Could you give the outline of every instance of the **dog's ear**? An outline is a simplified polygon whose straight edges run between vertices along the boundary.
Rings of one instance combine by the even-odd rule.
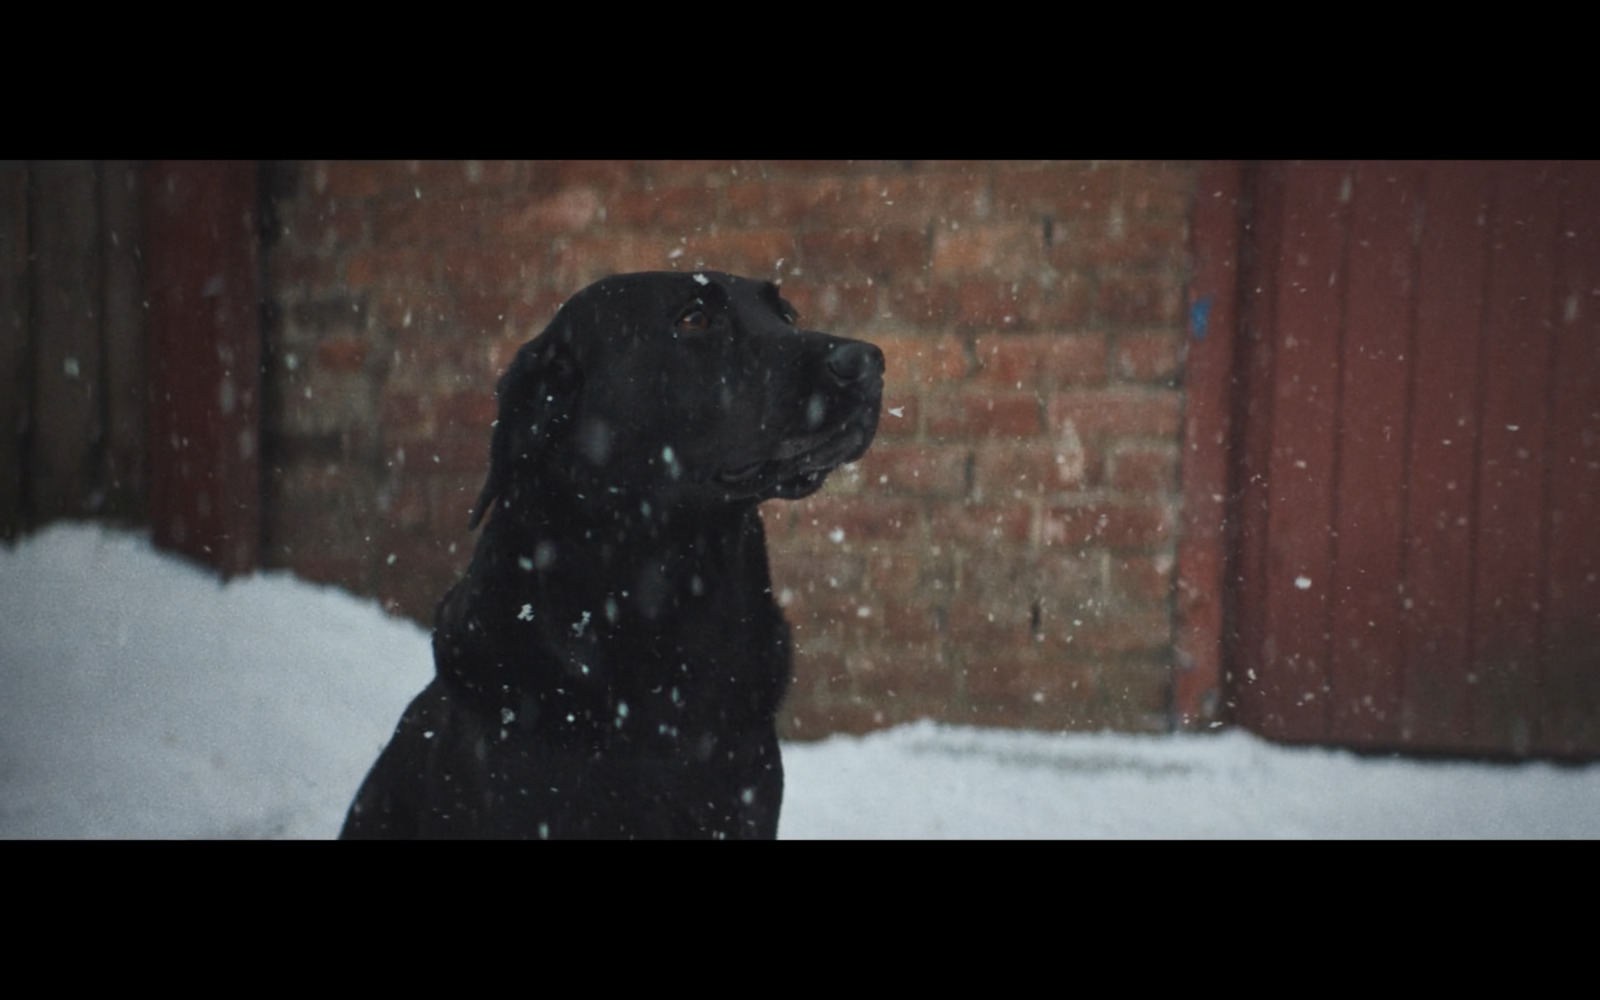
[[[491,438],[489,472],[469,520],[469,530],[477,528],[495,500],[507,491],[515,465],[536,458],[538,450],[566,423],[574,393],[581,383],[581,374],[566,339],[546,334],[522,346],[497,384],[498,414]]]

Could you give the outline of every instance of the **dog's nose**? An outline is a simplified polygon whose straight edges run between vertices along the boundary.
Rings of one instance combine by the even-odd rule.
[[[862,341],[846,340],[834,347],[827,356],[826,363],[829,370],[842,384],[859,380],[874,370],[882,371],[882,355],[878,348],[871,344]]]

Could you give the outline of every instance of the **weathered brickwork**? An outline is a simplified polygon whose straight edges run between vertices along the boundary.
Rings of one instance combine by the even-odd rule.
[[[265,175],[269,201],[266,561],[351,588],[424,622],[471,552],[467,515],[485,473],[494,381],[517,347],[538,332],[568,295],[605,274],[631,270],[711,268],[779,280],[809,326],[879,343],[889,361],[884,415],[873,451],[810,500],[765,505],[776,588],[797,636],[797,680],[787,708],[786,732],[801,739],[931,717],[951,722],[1065,728],[1163,729],[1169,726],[1189,224],[1197,173],[1190,165],[1097,163],[517,162],[280,163]]]

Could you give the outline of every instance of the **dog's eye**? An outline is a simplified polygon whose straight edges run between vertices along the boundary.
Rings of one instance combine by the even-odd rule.
[[[685,310],[675,323],[675,329],[681,332],[698,332],[706,330],[711,326],[711,317],[703,308],[696,306]]]

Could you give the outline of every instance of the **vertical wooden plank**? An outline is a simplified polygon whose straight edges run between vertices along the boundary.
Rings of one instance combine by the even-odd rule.
[[[25,163],[0,161],[0,539],[13,540],[25,529],[24,436],[29,418],[31,371],[28,336],[27,215],[28,171]]]
[[[1327,737],[1329,680],[1329,617],[1332,599],[1334,492],[1345,289],[1345,242],[1353,180],[1347,167],[1307,164],[1291,170],[1287,176],[1282,257],[1277,290],[1272,447],[1268,477],[1271,499],[1266,576],[1266,686],[1273,689],[1278,718],[1264,734],[1288,740],[1318,740]]]
[[[1329,653],[1331,736],[1341,742],[1360,746],[1394,742],[1400,726],[1402,533],[1405,510],[1405,446],[1413,319],[1414,228],[1420,169],[1409,165],[1376,162],[1356,169],[1351,214],[1348,296],[1343,347],[1335,542],[1337,555],[1332,580],[1331,648]]]
[[[102,240],[104,296],[102,332],[105,362],[106,457],[106,514],[141,522],[146,519],[145,453],[147,445],[148,375],[146,370],[143,303],[144,291],[140,257],[141,227],[138,194],[138,167],[127,161],[109,161],[102,166]]]
[[[1491,219],[1484,392],[1480,423],[1474,611],[1475,632],[1469,680],[1479,692],[1474,721],[1474,742],[1526,754],[1535,735],[1541,577],[1544,570],[1544,464],[1554,285],[1555,186],[1548,168],[1503,163],[1495,168],[1495,208]]]
[[[1234,372],[1238,318],[1241,167],[1236,163],[1217,163],[1202,167],[1193,227],[1195,272],[1191,287],[1185,385],[1187,397],[1182,466],[1184,526],[1178,550],[1175,711],[1183,727],[1194,729],[1221,717],[1223,607],[1229,455],[1233,433],[1229,383]]]
[[[1600,753],[1600,163],[1568,164],[1562,171],[1560,226],[1556,235],[1557,259],[1547,471],[1548,564],[1541,663],[1541,727],[1535,738],[1535,751],[1555,754]]]
[[[1262,734],[1275,714],[1266,671],[1266,584],[1267,544],[1271,497],[1268,487],[1273,409],[1272,383],[1276,293],[1283,227],[1283,202],[1287,171],[1282,165],[1252,167],[1241,180],[1247,233],[1240,246],[1241,290],[1239,345],[1234,371],[1233,423],[1237,429],[1230,478],[1228,589],[1224,617],[1227,664],[1224,669],[1226,715],[1234,722]]]
[[[152,535],[157,543],[229,573],[247,572],[258,563],[260,531],[259,416],[259,336],[255,168],[253,163],[157,163],[147,165],[142,193],[150,308],[147,315],[151,388],[149,472]]]
[[[101,457],[104,444],[100,334],[99,178],[89,162],[41,162],[32,166],[30,251],[33,257],[32,281],[33,395],[29,464],[30,506],[36,519],[98,514],[106,497]]]
[[[1423,223],[1418,253],[1417,320],[1408,457],[1403,638],[1404,664],[1400,742],[1424,749],[1463,749],[1472,725],[1471,692],[1466,678],[1472,624],[1473,536],[1481,351],[1483,337],[1491,179],[1487,168],[1473,164],[1432,164],[1423,179]]]

